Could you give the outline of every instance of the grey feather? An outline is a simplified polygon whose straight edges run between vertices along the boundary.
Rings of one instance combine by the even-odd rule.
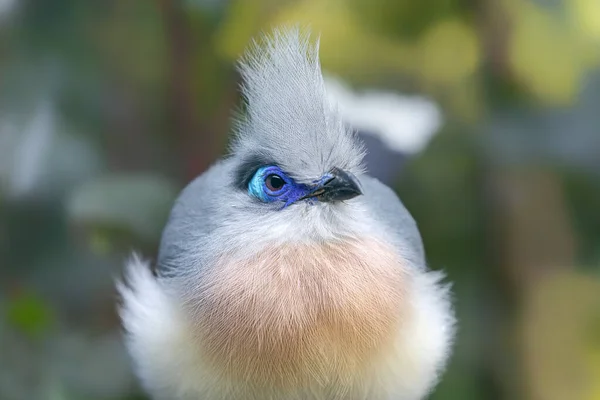
[[[421,267],[425,267],[425,254],[422,239],[416,222],[394,191],[386,185],[376,179],[369,176],[365,175],[361,181],[364,189],[364,200],[371,212],[372,216],[382,224],[388,227],[397,237],[399,242],[410,248],[413,259],[413,265],[417,265]]]

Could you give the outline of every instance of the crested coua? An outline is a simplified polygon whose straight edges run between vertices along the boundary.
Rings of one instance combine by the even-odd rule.
[[[127,264],[125,281],[118,286],[122,299],[120,313],[126,333],[127,345],[142,385],[154,399],[199,400],[393,400],[415,400],[424,398],[436,384],[449,356],[454,330],[454,318],[448,288],[439,272],[427,270],[423,245],[415,221],[392,190],[363,171],[363,146],[341,119],[334,104],[327,98],[318,57],[318,45],[313,45],[308,34],[296,28],[273,32],[251,47],[240,63],[246,112],[236,122],[236,137],[229,154],[192,182],[180,193],[164,231],[154,274],[148,262],[134,256]]]

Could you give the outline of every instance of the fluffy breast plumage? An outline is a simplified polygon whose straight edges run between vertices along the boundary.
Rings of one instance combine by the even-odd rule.
[[[367,376],[393,346],[406,309],[403,302],[407,276],[401,260],[392,249],[375,240],[354,240],[341,243],[293,244],[268,248],[249,258],[240,260],[221,260],[204,279],[205,283],[197,293],[198,299],[185,302],[191,306],[187,311],[192,314],[193,328],[201,354],[209,367],[223,379],[250,382],[257,387],[274,388],[309,387],[314,385],[342,387],[352,387]]]

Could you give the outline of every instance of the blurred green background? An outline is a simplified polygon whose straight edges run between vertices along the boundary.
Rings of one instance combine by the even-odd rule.
[[[287,22],[308,24],[321,35],[321,58],[324,69],[358,90],[372,88],[433,99],[444,113],[443,125],[423,150],[408,157],[391,182],[420,225],[431,268],[446,270],[453,283],[459,320],[458,341],[449,368],[432,399],[600,400],[600,1],[596,0],[117,0],[0,0],[0,400],[62,400],[143,399],[121,341],[112,279],[120,275],[123,260],[133,248],[154,257],[161,231],[175,194],[226,150],[232,109],[239,104],[237,75],[234,62],[252,35]]]

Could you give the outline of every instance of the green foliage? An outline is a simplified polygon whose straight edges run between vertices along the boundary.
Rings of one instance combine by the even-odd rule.
[[[38,339],[44,336],[53,326],[55,322],[54,312],[43,299],[30,292],[26,292],[9,299],[7,304],[6,317],[8,324],[30,338],[34,339]]]
[[[416,39],[422,35],[430,27],[449,17],[472,12],[469,2],[464,0],[427,0],[421,1],[399,0],[377,0],[373,1],[363,0],[350,0],[351,5],[361,17],[362,21],[371,29],[379,31],[384,36],[392,36]]]

